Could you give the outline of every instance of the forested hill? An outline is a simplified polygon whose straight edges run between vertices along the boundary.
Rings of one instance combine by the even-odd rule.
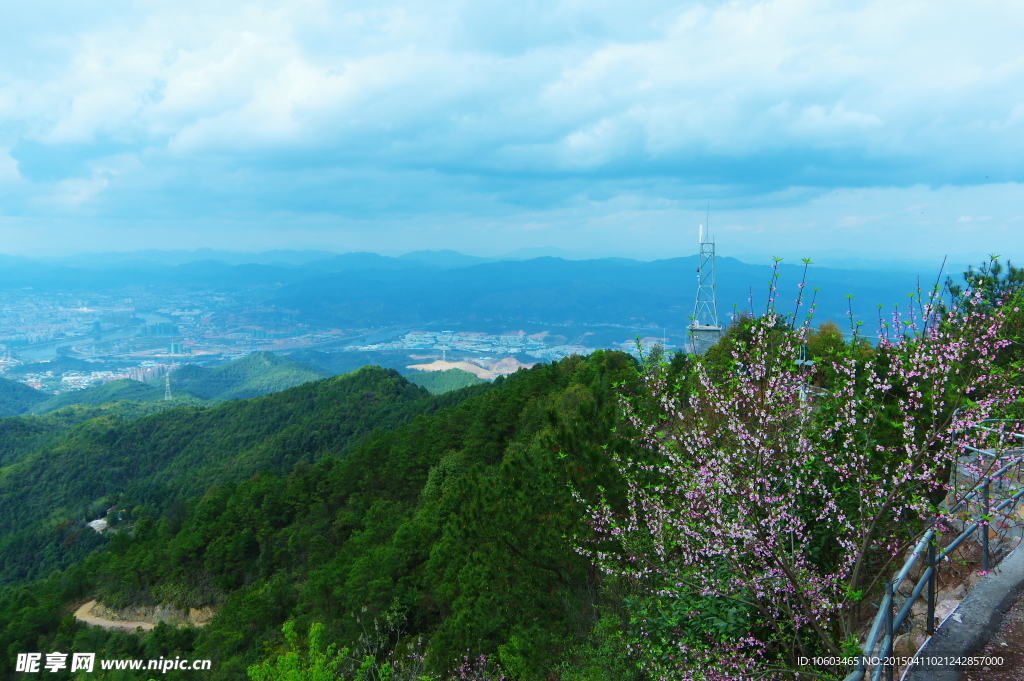
[[[78,540],[91,539],[79,530],[113,504],[126,509],[129,517],[147,515],[161,517],[182,500],[202,494],[213,486],[242,481],[262,470],[287,473],[299,462],[313,462],[324,456],[343,457],[372,432],[390,430],[447,403],[445,397],[433,397],[389,370],[370,366],[354,373],[307,384],[266,396],[208,408],[182,407],[126,422],[115,415],[100,416],[71,427],[36,450],[8,453],[9,464],[0,471],[0,581],[19,580],[44,575],[82,556]]]
[[[440,394],[472,385],[480,384],[486,382],[469,372],[456,368],[443,371],[413,373],[406,376],[406,379],[415,384],[424,387],[433,394]]]
[[[301,633],[322,622],[331,641],[351,649],[351,659],[403,664],[425,653],[427,669],[446,674],[468,652],[486,654],[523,678],[536,678],[558,664],[588,675],[576,678],[635,678],[622,651],[592,635],[607,600],[592,565],[574,551],[567,537],[581,531],[582,519],[568,486],[590,492],[608,480],[609,451],[631,446],[612,435],[615,407],[611,384],[633,377],[633,360],[625,354],[599,352],[586,359],[576,357],[436,397],[383,369],[370,369],[263,397],[213,408],[172,410],[126,423],[100,417],[79,425],[62,443],[46,447],[0,473],[0,495],[8,541],[0,561],[9,580],[47,574],[53,566],[39,567],[70,535],[66,532],[31,552],[21,526],[65,517],[80,528],[91,510],[113,507],[107,519],[123,518],[108,548],[40,581],[0,592],[0,674],[11,672],[15,653],[30,650],[104,650],[107,656],[212,658],[212,679],[245,679],[245,669],[282,649],[282,624],[292,618]],[[181,607],[213,606],[219,614],[202,630],[160,627],[145,635],[125,637],[62,620],[69,607],[95,597],[112,607],[168,603]]]
[[[268,352],[256,352],[226,364],[210,368],[189,364],[171,373],[170,380],[173,394],[187,394],[203,400],[218,401],[248,398],[275,392],[311,381],[319,380],[331,375],[329,371]],[[163,379],[155,379],[149,383],[160,386],[163,395]]]
[[[200,402],[217,402],[265,395],[330,376],[333,372],[269,352],[257,352],[222,365],[210,368],[188,364],[171,373],[172,395],[181,402],[196,404]],[[0,378],[0,417],[26,413],[43,414],[72,405],[100,405],[118,401],[154,402],[165,399],[164,378],[155,379],[145,383],[124,379],[85,389],[65,392],[50,396],[19,383]],[[59,371],[68,367],[67,358],[62,358],[41,365]],[[24,373],[42,364],[36,363],[19,366],[10,373]],[[79,367],[73,364],[70,369],[80,371]],[[349,367],[349,372],[358,367]]]
[[[37,391],[44,399],[35,404],[27,412],[34,414],[43,414],[72,405],[100,405],[122,400],[130,400],[140,402],[149,402],[162,399],[164,395],[163,391],[149,385],[128,379],[123,379],[100,385],[79,390],[59,393],[48,397],[44,394]]]
[[[24,384],[4,378],[0,378],[0,417],[12,416],[25,413],[48,398],[45,394]]]

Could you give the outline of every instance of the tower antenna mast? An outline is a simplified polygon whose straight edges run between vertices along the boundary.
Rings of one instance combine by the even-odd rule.
[[[694,311],[690,327],[691,345],[693,354],[702,355],[722,336],[722,328],[719,323],[717,308],[716,273],[715,268],[715,242],[702,224],[699,228],[699,264],[697,272],[698,288]],[[709,222],[709,205],[707,216]]]
[[[165,389],[164,400],[172,400],[171,387],[170,388],[169,372],[165,376]]]

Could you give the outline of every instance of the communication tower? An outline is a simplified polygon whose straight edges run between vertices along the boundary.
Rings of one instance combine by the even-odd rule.
[[[165,375],[165,389],[164,400],[172,400],[172,397],[169,377],[169,373]]]
[[[719,323],[717,308],[715,264],[715,246],[714,241],[701,225],[699,229],[699,242],[700,246],[699,265],[697,272],[698,286],[697,294],[692,322],[690,326],[691,348],[693,354],[702,355],[722,336],[722,328]]]

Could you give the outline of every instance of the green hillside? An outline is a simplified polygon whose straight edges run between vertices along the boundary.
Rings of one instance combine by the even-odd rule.
[[[614,405],[610,384],[629,375],[633,361],[626,355],[600,353],[586,360],[576,358],[434,397],[390,371],[371,368],[259,398],[202,409],[175,409],[127,423],[101,417],[76,426],[65,439],[0,472],[0,504],[19,511],[0,518],[0,560],[6,580],[24,580],[67,564],[66,573],[6,593],[41,605],[18,609],[0,597],[0,648],[16,652],[45,639],[70,650],[74,644],[58,631],[62,605],[96,596],[113,607],[171,602],[184,606],[219,608],[217,619],[203,629],[176,636],[154,633],[139,638],[92,631],[87,645],[132,656],[185,655],[214,659],[213,679],[244,679],[245,669],[281,646],[281,625],[296,617],[303,632],[314,622],[323,622],[338,645],[356,646],[376,617],[388,647],[426,645],[432,670],[444,673],[467,648],[501,658],[506,665],[518,659],[526,678],[536,678],[537,664],[564,656],[588,634],[599,588],[597,577],[564,537],[581,522],[566,483],[588,490],[605,476],[610,434]],[[95,536],[68,539],[70,530],[109,507],[132,532],[116,534],[106,550],[69,565],[95,549]],[[571,441],[575,455],[564,462],[551,454]]]
[[[12,416],[28,412],[34,407],[47,399],[47,394],[21,383],[4,378],[0,378],[0,417]]]
[[[187,365],[171,373],[172,393],[178,405],[242,399],[268,394],[329,376],[329,372],[263,351],[214,368]],[[43,414],[72,405],[101,405],[116,401],[153,402],[164,399],[164,377],[146,383],[125,379],[80,390],[65,392],[50,396],[18,383],[0,380],[0,410],[6,404],[11,405],[6,412],[0,411],[0,416],[26,413]],[[66,358],[62,358],[50,364],[55,365]],[[3,400],[7,394],[13,395],[11,399]]]
[[[101,385],[83,389],[60,393],[49,397],[32,408],[31,412],[35,414],[42,414],[71,405],[98,405],[121,400],[129,400],[142,402],[159,400],[163,398],[163,391],[147,384],[129,379],[122,379]]]
[[[415,384],[425,388],[433,394],[441,394],[473,385],[487,382],[469,372],[456,368],[443,371],[431,372],[420,372],[407,375],[406,379]]]
[[[71,405],[50,412],[42,416],[20,416],[0,418],[0,470],[46,445],[67,435],[70,428],[91,419],[103,416],[120,418],[130,420],[181,405],[162,401],[150,402],[116,401],[97,405]]]
[[[344,456],[373,431],[390,430],[446,403],[404,380],[394,372],[370,367],[354,373],[304,385],[271,395],[208,408],[180,407],[130,421],[111,413],[71,426],[63,436],[0,470],[0,538],[0,582],[32,578],[68,564],[79,557],[74,543],[53,528],[65,523],[69,528],[91,519],[91,515],[115,500],[157,518],[183,499],[202,494],[212,486],[244,480],[261,470],[287,473],[300,461],[313,462],[326,455]]]
[[[171,408],[183,406],[181,400],[173,402],[159,401],[140,402],[133,400],[118,400],[95,405],[74,404],[56,409],[41,416],[28,415],[0,418],[0,472],[6,466],[30,454],[46,444],[65,436],[71,427],[98,417],[115,417],[126,420],[131,420]]]
[[[350,372],[367,365],[375,365],[402,371],[408,363],[408,354],[397,352],[324,352],[312,349],[300,349],[291,351],[283,357],[315,367],[334,375]]]
[[[6,466],[29,454],[48,440],[64,430],[64,424],[57,420],[35,417],[19,417],[0,418],[0,471]]]
[[[845,678],[850,668],[809,666],[801,657],[851,648],[879,606],[895,555],[906,555],[937,511],[921,500],[943,495],[960,453],[956,420],[1020,417],[1022,300],[1007,305],[1002,329],[988,312],[937,318],[931,331],[875,346],[826,324],[808,334],[773,315],[739,318],[702,359],[678,354],[639,366],[629,354],[598,351],[435,396],[391,370],[373,367],[251,399],[123,417],[116,408],[75,405],[45,415],[0,420],[0,457],[0,681],[21,679],[14,665],[20,652],[97,652],[97,659],[211,660],[210,681],[651,681],[655,679]],[[111,608],[201,608],[213,615],[203,628],[160,623],[152,631],[127,633],[86,626],[71,614],[91,598]],[[982,272],[986,306],[1002,297],[1000,273]],[[966,434],[979,448],[1003,441],[1004,432]],[[147,681],[154,674],[111,671],[96,678]],[[981,566],[965,553],[949,568],[968,575]],[[180,378],[201,387],[211,371],[184,369]],[[859,547],[863,571],[850,574],[850,547]],[[111,525],[102,536],[85,525],[101,516]],[[198,678],[191,672],[172,670],[160,676],[173,681]],[[911,450],[927,467],[905,469]],[[1011,269],[1020,296],[1024,272]],[[280,366],[267,357],[264,374]],[[51,678],[71,681],[65,669]]]
[[[188,394],[203,400],[220,401],[248,398],[275,392],[330,376],[331,372],[267,352],[258,352],[217,367],[207,368],[189,364],[173,372],[170,379],[173,394]],[[154,385],[159,384],[162,395],[164,378],[149,382]]]

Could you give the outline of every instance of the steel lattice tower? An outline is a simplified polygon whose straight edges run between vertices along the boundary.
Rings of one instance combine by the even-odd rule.
[[[172,400],[172,397],[169,377],[169,373],[165,375],[165,391],[164,400]]]
[[[699,242],[700,246],[699,265],[697,272],[698,288],[693,317],[690,327],[692,353],[702,355],[710,347],[715,344],[722,334],[722,328],[718,323],[715,262],[715,241],[706,233],[703,224],[699,230]]]
[[[707,326],[718,327],[715,262],[715,246],[713,238],[704,233],[703,226],[700,226],[700,245],[699,266],[697,274],[698,289],[693,318],[692,326]]]

